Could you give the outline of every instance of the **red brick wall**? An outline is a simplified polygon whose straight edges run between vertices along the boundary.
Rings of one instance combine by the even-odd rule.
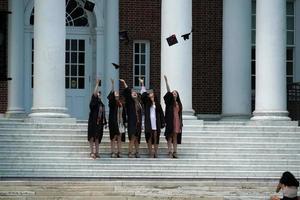
[[[193,0],[193,27],[195,30],[193,34],[193,107],[197,113],[203,113],[217,114],[221,113],[222,83],[222,0]],[[151,58],[150,87],[154,88],[156,91],[160,91],[160,28],[161,20],[160,15],[161,9],[159,0],[120,0],[120,30],[127,30],[130,39],[129,43],[121,42],[120,47],[120,65],[127,66],[120,70],[120,77],[125,78],[129,85],[132,86],[133,78],[133,64],[132,62],[133,40],[150,40],[151,46]]]
[[[197,113],[206,114],[220,114],[222,111],[222,15],[223,5],[221,0],[193,0],[193,26],[194,30],[193,37],[193,107]]]
[[[124,67],[120,71],[120,77],[126,80],[127,84],[131,87],[133,86],[133,40],[150,40],[150,87],[154,89],[159,96],[160,88],[160,37],[161,31],[160,27],[161,21],[161,4],[159,0],[120,0],[120,30],[127,30],[129,38],[129,42],[123,41],[120,44],[120,65]]]
[[[3,31],[5,36],[4,37],[3,43],[4,44],[0,45],[0,76],[6,76],[7,72],[7,38],[7,18],[6,14],[0,14],[0,22],[1,20],[0,27],[0,31]],[[0,78],[0,113],[5,113],[7,108],[7,81],[2,80],[2,78]],[[8,7],[7,2],[7,0],[0,0],[0,11],[7,11]]]

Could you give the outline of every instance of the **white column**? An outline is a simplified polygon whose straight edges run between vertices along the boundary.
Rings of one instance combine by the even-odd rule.
[[[97,77],[101,79],[102,81],[102,85],[100,88],[100,89],[103,93],[102,100],[106,105],[106,98],[103,91],[104,90],[105,70],[105,48],[104,31],[104,27],[98,27],[94,30],[96,30],[96,69],[96,76],[92,78],[92,82],[91,87],[92,85],[92,90],[94,90],[95,82]]]
[[[104,87],[105,89],[104,98],[106,102],[106,96],[109,94],[111,87],[110,77],[111,79],[112,77],[115,81],[115,89],[117,90],[119,87],[119,70],[117,70],[113,67],[111,63],[114,63],[119,64],[119,0],[107,0],[106,3],[106,14],[105,25],[106,23],[105,30],[105,63],[104,70],[105,74],[104,79]]]
[[[65,37],[66,33],[65,28],[65,1],[59,0],[35,0],[35,7],[34,44],[34,77],[33,100],[32,112],[29,117],[52,118],[68,117],[67,110],[65,106]]]
[[[183,106],[183,114],[185,117],[194,115],[194,111],[192,108],[192,33],[189,39],[184,41],[181,35],[190,32],[192,27],[192,0],[162,0],[161,11],[161,95],[162,99],[166,92],[166,88],[163,76],[167,75],[171,90],[178,90]],[[168,46],[166,38],[176,33],[178,43],[172,46]]]
[[[285,64],[286,56],[286,0],[257,0],[256,15],[256,102],[253,120],[290,120],[288,116],[286,101],[286,62]]]
[[[8,77],[12,77],[12,81],[8,81],[8,106],[6,116],[11,117],[20,117],[25,116],[24,103],[24,68],[24,2],[17,0],[8,0],[9,11],[12,13],[8,15]]]
[[[223,76],[222,109],[222,113],[223,119],[228,119],[232,118],[235,119],[250,118],[251,112],[251,0],[224,0],[223,3]]]

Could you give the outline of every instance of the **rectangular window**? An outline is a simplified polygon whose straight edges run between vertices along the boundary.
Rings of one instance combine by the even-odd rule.
[[[71,39],[66,39],[65,64],[65,85],[66,89],[84,89],[85,87],[85,40]],[[31,85],[33,89],[34,83],[34,41],[32,38],[32,72],[31,70],[32,76],[32,78]]]
[[[150,70],[150,42],[148,41],[134,41],[133,46],[133,87],[137,89],[141,88],[139,80],[140,78],[144,79],[145,86],[148,88],[149,88],[149,80],[150,74],[149,76]]]
[[[293,83],[294,56],[295,38],[294,40],[295,34],[295,16],[294,5],[294,1],[287,0],[286,5],[286,10],[287,8],[286,14],[287,30],[287,42],[286,47],[287,45],[286,66],[286,74],[287,84],[292,83]],[[254,0],[252,2],[252,47],[251,68],[252,86],[252,90],[255,90],[255,64],[256,60],[255,55],[255,48],[256,38],[255,34],[256,28],[256,1]]]
[[[66,89],[84,89],[85,87],[85,40],[71,39],[66,39],[66,43],[65,72],[65,85]]]

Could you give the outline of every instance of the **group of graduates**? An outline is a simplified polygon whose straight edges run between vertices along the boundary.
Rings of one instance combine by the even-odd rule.
[[[161,129],[165,128],[165,136],[168,146],[168,156],[171,158],[178,158],[177,151],[177,144],[181,144],[182,128],[182,106],[178,92],[175,90],[171,92],[166,75],[164,77],[167,89],[167,93],[164,95],[165,109],[165,114],[163,111],[159,100],[153,90],[146,90],[143,79],[139,80],[142,86],[140,93],[130,88],[123,79],[120,79],[120,83],[125,87],[121,96],[119,92],[114,90],[114,81],[112,78],[111,81],[112,89],[108,96],[109,104],[109,118],[108,123],[111,145],[111,158],[121,158],[121,143],[125,141],[125,133],[127,128],[128,138],[129,138],[128,157],[131,158],[140,158],[139,145],[141,141],[142,127],[144,121],[144,129],[145,137],[148,147],[150,158],[158,158],[158,146],[160,137]],[[107,122],[105,114],[105,107],[101,98],[101,92],[99,89],[99,84],[100,80],[96,80],[96,85],[89,105],[90,109],[88,124],[88,140],[90,144],[90,157],[94,159],[100,158],[99,151],[99,145],[101,142],[103,135],[103,129],[107,127]]]

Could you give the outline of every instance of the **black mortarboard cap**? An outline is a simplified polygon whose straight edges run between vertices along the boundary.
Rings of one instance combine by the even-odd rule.
[[[129,39],[127,31],[120,31],[119,34],[119,40],[122,41],[129,41]]]
[[[85,4],[84,5],[84,9],[89,10],[87,11],[93,12],[93,10],[95,5],[96,4],[88,0],[86,0]]]
[[[184,40],[188,40],[191,33],[187,33],[185,34],[184,34],[180,37],[183,37]]]
[[[171,46],[178,43],[178,41],[175,34],[172,35],[167,38],[166,39],[168,43],[169,46]]]
[[[116,68],[114,69],[119,69],[120,67],[121,66],[115,63],[112,63],[112,65]]]
[[[192,27],[191,32],[181,35],[181,38],[182,36],[184,40],[188,40],[191,33],[194,31]]]

